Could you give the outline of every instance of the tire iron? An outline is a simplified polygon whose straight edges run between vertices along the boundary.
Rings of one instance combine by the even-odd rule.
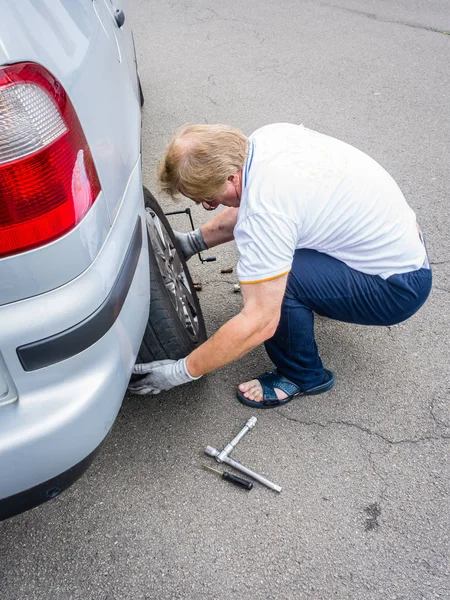
[[[222,462],[227,464],[237,470],[242,472],[263,485],[279,493],[281,492],[282,488],[278,485],[270,481],[264,477],[253,471],[249,469],[237,461],[234,460],[227,456]],[[219,455],[219,451],[209,446],[207,446],[205,450],[206,454],[217,459]]]
[[[191,212],[191,210],[188,206],[188,208],[181,210],[164,213],[166,217],[168,216],[182,214],[187,214],[189,218],[192,229],[192,231],[195,230],[195,226],[193,220]],[[215,256],[211,256],[204,258],[202,257],[201,252],[198,252],[198,257],[202,264],[206,262],[211,262],[216,261],[216,257]]]
[[[249,491],[253,488],[253,483],[243,478],[234,475],[225,471],[220,471],[206,465],[203,465],[204,468],[213,472],[221,476],[225,480]]]
[[[244,436],[250,430],[255,427],[257,421],[256,417],[252,416],[247,422],[243,428],[238,434],[219,454],[216,459],[220,464],[231,452],[238,443]]]
[[[256,417],[252,416],[247,422],[244,427],[232,441],[220,452],[211,446],[207,446],[205,449],[205,453],[209,456],[215,458],[218,463],[224,463],[245,474],[269,488],[279,493],[281,492],[281,487],[262,476],[249,469],[237,461],[230,458],[229,455],[237,444],[247,432],[255,426],[257,421]],[[218,473],[222,473],[219,470]]]

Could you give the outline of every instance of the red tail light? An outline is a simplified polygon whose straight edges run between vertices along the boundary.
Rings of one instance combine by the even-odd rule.
[[[75,111],[65,91],[57,80],[41,66],[33,63],[22,63],[0,68],[0,258],[35,248],[57,239],[75,227],[87,213],[100,192],[99,180],[87,142]]]

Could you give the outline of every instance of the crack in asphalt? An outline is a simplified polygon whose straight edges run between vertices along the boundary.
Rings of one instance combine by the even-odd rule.
[[[303,421],[289,416],[280,412],[279,415],[286,419],[300,424],[306,426],[317,426],[323,428],[331,427],[337,425],[356,429],[371,436],[376,437],[391,445],[408,444],[416,444],[431,441],[446,440],[450,440],[450,435],[423,436],[419,438],[407,438],[396,440],[391,439],[383,435],[368,428],[352,422],[344,421],[326,421],[325,423],[316,421]]]
[[[210,23],[216,20],[219,21],[223,21],[241,23],[241,19],[222,15],[215,10],[209,7],[205,7],[203,11],[207,11],[212,14],[208,17],[203,17],[199,15],[199,10],[195,16],[196,21],[202,24],[206,23]]]
[[[384,18],[374,13],[370,13],[365,11],[354,9],[344,7],[330,3],[322,2],[322,5],[331,7],[339,9],[344,11],[349,12],[360,15],[365,16],[370,19],[375,20],[380,22],[398,24],[406,26],[411,28],[424,30],[427,31],[439,33],[446,35],[450,35],[450,31],[444,30],[423,25],[418,23],[399,20],[394,19]]]
[[[385,476],[380,473],[377,469],[373,455],[373,452],[368,452],[368,461],[371,467],[372,471],[375,476],[379,478],[382,483],[382,487],[379,495],[379,499],[378,499],[381,504],[385,499],[386,495],[389,485],[386,480]]]
[[[435,408],[435,398],[433,398],[429,407],[429,411],[431,416],[434,421],[436,426],[439,427],[443,427],[446,429],[450,429],[450,424],[444,421],[443,421],[436,416],[434,412]]]

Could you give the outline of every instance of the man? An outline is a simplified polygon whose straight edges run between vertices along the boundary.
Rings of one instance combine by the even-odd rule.
[[[423,240],[413,212],[396,183],[380,165],[360,151],[340,141],[297,125],[276,123],[259,129],[248,138],[239,130],[224,125],[196,125],[182,127],[169,144],[159,171],[161,189],[173,196],[180,192],[211,211],[221,205],[227,208],[195,232],[177,235],[187,258],[201,250],[235,239],[240,255],[237,269],[243,300],[242,311],[226,323],[209,339],[185,358],[178,361],[160,361],[136,366],[134,371],[147,376],[130,386],[130,391],[143,394],[159,392],[192,380],[238,359],[263,342],[276,370],[240,385],[237,394],[241,402],[254,408],[270,408],[285,404],[295,396],[317,394],[327,391],[334,385],[336,375],[323,367],[314,338],[313,313],[348,322],[369,325],[393,325],[410,317],[422,306],[430,292],[432,277]]]

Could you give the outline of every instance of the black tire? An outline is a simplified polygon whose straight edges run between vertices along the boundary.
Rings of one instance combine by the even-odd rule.
[[[157,201],[144,186],[149,251],[150,275],[150,309],[149,318],[137,362],[148,362],[165,359],[178,359],[184,357],[207,339],[203,316],[187,265],[169,223]]]
[[[138,75],[138,82],[140,101],[140,107],[142,108],[144,105],[145,99],[143,93],[141,82],[141,81]]]

